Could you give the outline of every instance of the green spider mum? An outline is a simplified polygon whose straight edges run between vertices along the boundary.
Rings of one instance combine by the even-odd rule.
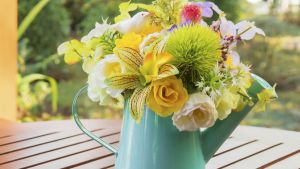
[[[176,66],[180,72],[179,75],[189,92],[192,92],[196,90],[196,83],[200,81],[204,78],[206,79],[210,77],[210,72],[213,71],[216,66],[221,58],[221,48],[220,39],[219,35],[210,29],[199,25],[193,25],[191,26],[186,26],[178,29],[171,33],[166,46],[165,50],[174,56],[173,62],[172,64]]]

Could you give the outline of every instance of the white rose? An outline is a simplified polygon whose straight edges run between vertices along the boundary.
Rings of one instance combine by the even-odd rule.
[[[124,68],[121,64],[117,56],[113,55],[107,55],[104,59],[100,60],[90,73],[88,79],[88,95],[91,100],[95,102],[100,102],[100,105],[107,105],[113,99],[121,100],[123,90],[118,90],[110,88],[105,82],[105,79],[113,75],[114,74],[116,74],[124,72]]]
[[[202,127],[209,127],[213,126],[218,116],[218,113],[215,107],[214,103],[210,97],[204,94],[200,93],[197,93],[190,95],[188,102],[187,102],[183,108],[183,109],[178,112],[174,113],[173,118],[172,116],[173,122],[173,124],[181,131],[195,131]]]

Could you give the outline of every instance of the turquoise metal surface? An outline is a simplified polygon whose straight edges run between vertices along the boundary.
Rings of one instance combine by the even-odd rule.
[[[88,86],[83,86],[85,87],[81,88],[75,96],[73,101],[72,108],[72,114],[75,121],[78,127],[87,135],[92,139],[99,143],[101,145],[105,147],[110,150],[110,151],[116,155],[117,155],[117,150],[109,144],[104,141],[97,136],[95,135],[84,127],[79,118],[77,110],[77,103],[78,99],[84,91],[85,93],[86,91]]]
[[[116,164],[116,169],[197,169],[204,168],[205,164],[200,141],[200,131],[192,132],[179,132],[177,128],[173,124],[171,118],[164,118],[160,117],[150,109],[146,108],[141,123],[137,124],[131,117],[128,109],[128,105],[126,102],[123,123],[119,151]]]
[[[117,154],[114,148],[95,136],[84,128],[80,122],[76,110],[77,97],[87,88],[85,87],[76,95],[73,106],[73,112],[74,118],[78,126],[87,134],[92,138],[110,150],[117,155],[115,167],[117,169],[204,169],[207,162],[230,135],[244,117],[251,111],[252,107],[247,107],[240,112],[234,112],[225,120],[216,122],[214,126],[203,131],[187,132],[179,132],[175,126],[172,123],[171,117],[167,118],[161,118],[148,108],[146,107],[141,123],[138,124],[131,118],[127,101],[125,105],[119,149]],[[257,93],[266,88],[272,88],[269,84],[259,77],[255,75],[253,75],[254,82],[250,89],[249,93],[255,98]]]

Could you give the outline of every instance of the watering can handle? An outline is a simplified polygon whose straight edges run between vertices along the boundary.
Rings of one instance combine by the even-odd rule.
[[[79,90],[77,94],[75,95],[72,106],[72,114],[75,121],[78,127],[87,135],[92,139],[96,141],[98,143],[106,148],[116,155],[117,155],[117,150],[109,144],[91,132],[84,127],[79,118],[77,110],[77,103],[78,99],[81,95],[83,92],[87,91],[88,86],[87,85],[85,86]]]

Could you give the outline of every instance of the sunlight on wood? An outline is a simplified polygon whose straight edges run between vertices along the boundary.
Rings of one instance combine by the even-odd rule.
[[[0,49],[1,53],[0,58],[0,78],[1,76],[0,85],[0,119],[5,119],[13,121],[17,120],[16,119],[16,88],[17,66],[17,0],[0,0],[0,34],[1,39],[0,44]]]

